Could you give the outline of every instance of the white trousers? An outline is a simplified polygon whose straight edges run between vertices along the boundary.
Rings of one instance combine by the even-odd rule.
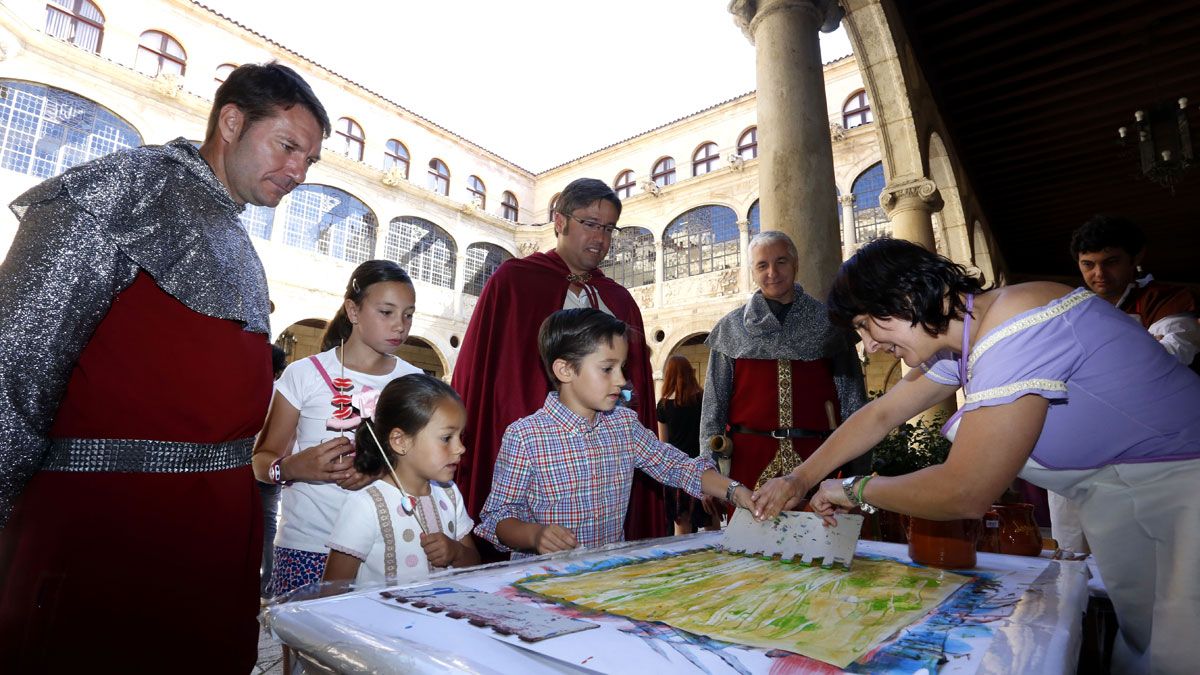
[[[1085,471],[1056,471],[1045,469],[1031,460],[1021,474],[1024,478],[1069,498],[1079,507],[1080,520],[1121,625],[1114,649],[1113,673],[1195,674],[1200,660],[1200,501],[1195,494],[1200,482],[1200,460],[1116,465]]]
[[[1090,552],[1080,521],[1079,508],[1073,501],[1053,491],[1047,491],[1052,536],[1058,544],[1058,548],[1079,553],[1086,553]]]

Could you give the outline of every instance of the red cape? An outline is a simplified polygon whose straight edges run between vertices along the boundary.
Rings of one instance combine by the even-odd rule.
[[[467,450],[455,477],[469,513],[478,516],[491,489],[493,469],[504,431],[511,423],[540,409],[550,388],[538,353],[537,334],[543,319],[562,308],[568,288],[569,269],[554,250],[504,262],[485,285],[471,318],[453,374],[452,385],[462,398],[469,418],[462,437]],[[657,431],[653,377],[640,309],[626,289],[596,270],[591,273],[591,283],[607,307],[629,326],[629,352],[624,373],[634,388],[639,419],[649,430]],[[625,527],[627,540],[667,535],[662,486],[640,472],[636,474]]]

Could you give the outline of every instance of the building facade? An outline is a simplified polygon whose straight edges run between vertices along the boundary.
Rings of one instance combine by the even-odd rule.
[[[685,353],[703,373],[707,358],[702,339],[721,316],[743,303],[753,287],[746,262],[748,238],[761,229],[789,229],[760,221],[757,104],[752,92],[535,174],[378,94],[195,2],[172,0],[131,4],[100,0],[14,0],[0,6],[0,195],[6,203],[38,182],[69,167],[123,147],[162,143],[179,136],[201,141],[213,95],[223,77],[238,64],[279,60],[305,76],[326,107],[335,128],[308,180],[273,209],[248,207],[242,218],[266,267],[273,302],[272,337],[295,359],[316,352],[324,322],[336,311],[353,267],[370,258],[394,259],[414,277],[419,302],[411,337],[400,355],[429,372],[448,378],[477,297],[491,272],[504,260],[555,246],[549,215],[560,190],[575,177],[595,177],[614,185],[626,206],[604,270],[632,291],[642,309],[656,373],[672,353]],[[836,189],[828,198],[838,213],[843,254],[890,227],[879,196],[887,181],[870,100],[856,58],[847,57],[823,66]],[[0,253],[8,250],[17,220],[6,208],[0,216]]]

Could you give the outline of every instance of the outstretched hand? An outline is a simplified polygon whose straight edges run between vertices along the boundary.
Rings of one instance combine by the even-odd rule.
[[[810,487],[802,480],[794,475],[790,474],[780,477],[771,479],[754,493],[752,499],[753,505],[751,509],[757,520],[763,521],[776,517],[781,511],[793,509],[799,503]]]
[[[535,548],[539,554],[544,554],[574,549],[579,545],[573,531],[560,526],[551,524],[542,526],[534,537]]]

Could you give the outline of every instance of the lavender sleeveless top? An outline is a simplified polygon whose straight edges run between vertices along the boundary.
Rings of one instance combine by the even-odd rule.
[[[1028,394],[1041,396],[1051,402],[1043,429],[1031,457],[1049,469],[1089,469],[1114,464],[1181,460],[1200,457],[1200,377],[1172,357],[1139,323],[1085,289],[1077,289],[1064,297],[1013,317],[981,337],[968,355],[940,352],[922,366],[925,376],[941,384],[960,385],[965,360],[964,413],[984,406],[1003,405]]]

